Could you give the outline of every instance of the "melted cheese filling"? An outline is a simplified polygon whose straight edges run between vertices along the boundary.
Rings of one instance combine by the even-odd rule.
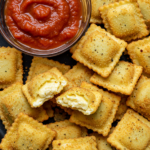
[[[87,115],[92,114],[90,113],[94,110],[90,108],[89,107],[88,99],[87,101],[83,96],[77,95],[67,95],[65,98],[61,99],[57,99],[57,103],[61,104],[62,106],[69,107],[77,109],[77,110],[82,112]]]
[[[34,107],[40,106],[42,104],[46,101],[54,97],[54,95],[55,95],[61,92],[61,91],[66,84],[67,86],[67,82],[65,81],[60,82],[55,80],[55,79],[50,80],[52,81],[47,82],[39,89],[38,96],[36,100],[37,101],[33,103]]]

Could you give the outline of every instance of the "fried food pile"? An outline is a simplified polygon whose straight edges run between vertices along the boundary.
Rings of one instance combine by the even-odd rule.
[[[150,37],[145,37],[149,34],[150,22],[150,2],[146,0],[91,0],[92,3],[91,24],[84,36],[70,49],[73,59],[77,61],[77,64],[71,68],[69,65],[62,64],[56,61],[45,58],[33,57],[26,83],[24,85],[22,80],[23,76],[22,54],[15,49],[2,47],[0,49],[0,88],[3,89],[0,93],[0,117],[4,125],[7,132],[0,145],[0,149],[6,150],[45,150],[49,147],[49,150],[98,150],[107,149],[112,150],[116,149],[121,150],[146,150],[150,149],[150,64]],[[125,61],[119,60],[123,54],[127,53],[132,61]],[[41,123],[53,117],[56,122],[47,124]],[[104,24],[105,29],[101,28],[98,24]],[[113,124],[117,121],[116,125]]]

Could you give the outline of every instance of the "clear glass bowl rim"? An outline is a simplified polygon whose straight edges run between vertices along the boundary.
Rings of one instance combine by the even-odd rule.
[[[4,21],[3,17],[4,17],[2,12],[4,8],[2,9],[3,6],[6,1],[7,0],[0,0],[0,32],[1,34],[4,38],[9,44],[17,49],[22,52],[28,55],[32,56],[47,57],[51,57],[59,55],[65,52],[71,48],[82,36],[85,32],[89,24],[91,12],[91,0],[87,0],[81,0],[82,4],[82,9],[84,9],[83,3],[83,1],[85,2],[86,1],[86,7],[87,5],[86,11],[87,17],[85,22],[83,24],[83,20],[81,24],[78,32],[70,41],[63,45],[59,47],[53,49],[47,50],[41,50],[32,48],[28,48],[28,47],[22,44],[15,44],[15,40],[14,39],[11,35],[10,32],[8,37],[8,35],[6,33],[4,28],[6,28],[6,25],[3,26],[3,22],[1,21]],[[79,35],[80,28],[82,28],[81,32]],[[81,14],[84,15],[84,12]],[[10,36],[11,36],[11,38],[9,37]],[[86,10],[82,10],[84,11]]]

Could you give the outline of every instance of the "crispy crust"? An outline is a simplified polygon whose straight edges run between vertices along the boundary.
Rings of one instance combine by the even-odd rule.
[[[144,118],[130,109],[128,109],[126,113],[120,122],[118,123],[113,132],[108,138],[107,141],[109,143],[117,149],[119,150],[130,149],[136,150],[139,149],[144,149],[144,150],[149,147],[150,133],[149,134],[150,128],[150,122],[148,121]]]
[[[55,130],[57,133],[57,137],[56,135],[55,140],[62,139],[72,139],[81,137],[82,133],[81,129],[82,129],[81,127],[76,125],[72,123],[67,120],[63,121],[62,121],[48,124],[47,126],[53,130]]]
[[[48,115],[47,115],[45,110],[41,107],[37,109],[33,108],[31,108],[24,96],[21,90],[22,85],[23,84],[18,82],[16,83],[15,83],[11,86],[7,88],[0,92],[0,112],[1,120],[3,121],[3,125],[4,123],[6,129],[9,129],[12,124],[19,113],[23,112],[37,120],[41,122],[48,119]],[[9,111],[10,109],[10,113]]]
[[[20,136],[19,137],[18,131],[20,126],[26,124],[33,127],[31,128],[35,128],[33,129],[38,132],[39,131],[43,133],[47,136],[47,138],[43,146],[42,150],[47,150],[45,149],[49,147],[48,146],[54,138],[56,136],[56,132],[50,129],[46,126],[41,123],[40,123],[32,118],[22,113],[20,113],[16,119],[15,120],[15,121],[9,131],[7,132],[0,145],[0,149],[4,150],[8,149],[10,150],[14,149],[18,146],[17,144],[17,140],[20,138],[24,138]],[[40,144],[40,141],[33,141],[35,142]],[[30,143],[33,147],[34,146],[34,142],[32,145],[31,143],[33,142],[29,141],[32,142]],[[22,145],[27,146],[23,144],[25,143],[21,143]],[[39,134],[38,136],[40,136]],[[30,136],[29,138],[31,138]]]
[[[115,30],[111,25],[113,25],[109,23],[107,15],[108,15],[108,11],[111,9],[116,8],[121,6],[125,6],[126,4],[130,4],[134,5],[134,6],[133,10],[135,11],[134,18],[132,16],[132,19],[136,20],[132,25],[134,24],[136,26],[131,29],[129,30],[131,31],[135,30],[135,32],[134,32],[130,35],[123,36],[120,38],[126,41],[129,41],[141,38],[144,36],[147,36],[149,34],[149,30],[148,32],[147,27],[143,18],[143,14],[142,16],[141,11],[138,6],[137,0],[124,0],[126,1],[122,1],[107,5],[104,6],[99,8],[99,10],[101,14],[101,16],[103,20],[104,25],[108,32],[113,33],[113,29],[116,33],[118,32],[118,33],[120,32],[116,31]],[[136,28],[137,27],[139,27],[139,30],[136,30]],[[127,29],[128,31],[128,28],[125,28],[125,30]],[[128,10],[128,9],[127,7],[126,10]],[[127,13],[126,13],[127,15],[129,14]],[[130,11],[126,11],[128,12]],[[130,14],[129,16],[131,16]],[[122,23],[121,21],[120,23]],[[126,23],[128,23],[127,21]],[[129,23],[131,23],[130,21]],[[138,23],[136,24],[134,23]]]
[[[106,92],[101,89],[100,89],[95,86],[96,87],[92,87],[92,89],[97,89],[97,91],[101,92],[103,95],[102,101],[97,111],[92,115],[86,116],[81,113],[77,111],[74,111],[71,116],[70,121],[77,124],[85,127],[99,133],[100,134],[104,135],[102,136],[107,136],[110,130],[114,118],[120,102],[120,97],[110,93]],[[91,89],[91,87],[87,85],[87,88]]]
[[[137,0],[138,3],[141,10],[141,12],[145,20],[145,22],[149,30],[150,30],[150,16],[149,18],[150,14],[149,8],[150,6],[150,1],[148,0]]]
[[[149,63],[150,55],[150,37],[146,38],[145,38],[141,40],[140,40],[130,43],[127,47],[128,53],[133,63],[135,64],[143,67],[143,74],[149,77],[150,77],[150,61]]]
[[[98,8],[103,6],[106,5],[110,4],[111,3],[119,1],[117,0],[91,0],[92,6],[92,10],[91,14],[90,23],[102,24],[102,19],[99,12]]]
[[[78,65],[73,66],[73,68],[71,69],[65,74],[64,75],[68,80],[72,82],[72,84],[74,84],[78,86],[80,86],[83,81],[85,81],[89,83],[90,83],[90,79],[91,77],[94,73],[94,72],[85,66],[79,63],[76,64]]]
[[[63,120],[65,121],[56,122],[47,124],[47,128],[48,127],[52,129],[53,129],[61,128],[73,125],[76,125],[72,123],[68,120]]]
[[[77,48],[80,42],[84,36],[82,37],[81,38],[74,46],[70,48],[70,53],[72,53],[72,55]]]
[[[121,120],[124,115],[126,112],[128,108],[127,104],[126,106],[127,96],[121,94],[121,99],[120,104],[117,111],[115,116],[114,121],[119,120]]]
[[[29,72],[28,74],[30,75],[28,75],[26,83],[30,81],[34,76],[49,70],[50,69],[54,67],[56,67],[64,74],[69,71],[70,67],[69,65],[62,64],[57,61],[46,59],[48,58],[34,57],[33,57],[30,69],[29,68]],[[45,68],[45,69],[42,68],[46,67]]]
[[[91,77],[90,81],[93,83],[108,89],[114,92],[119,92],[126,95],[130,95],[132,92],[136,84],[136,83],[141,75],[142,71],[142,67],[134,64],[123,61],[120,61],[115,68],[112,73],[108,78],[104,78],[97,74],[95,74]]]
[[[16,82],[24,83],[23,82],[23,72],[22,57],[22,53],[17,50],[14,48],[6,47],[8,48],[4,47],[1,47],[1,49],[0,47],[2,54],[4,50],[4,56],[6,52],[6,61],[7,59],[7,53],[9,53],[9,55],[15,55],[15,59],[17,60],[11,59],[13,60],[7,60],[10,61],[16,61],[15,65],[17,66],[15,68],[11,68],[11,70],[17,70],[14,72],[16,72],[14,77],[15,78],[11,80],[13,81],[8,82],[4,83],[6,82],[1,83],[3,82],[0,83],[0,89],[3,89],[11,85]]]
[[[85,138],[81,137],[83,138],[70,139],[58,140],[54,140],[52,144],[53,145],[53,149],[62,150],[67,150],[65,149],[70,150],[83,149],[87,149],[87,148],[91,150],[97,150],[96,145],[97,145],[96,142],[96,138],[93,136],[89,136],[91,137],[83,137]],[[66,146],[63,146],[64,145]]]
[[[53,68],[49,70],[48,71],[43,73],[36,76],[29,82],[22,86],[22,90],[31,106],[32,107],[39,107],[46,101],[47,101],[52,98],[57,94],[60,93],[67,84],[67,80],[57,68]],[[57,82],[59,83],[59,87],[53,91],[52,89],[51,96],[52,97],[47,98],[47,94],[42,100],[42,102],[41,100],[39,104],[38,98],[39,98],[38,95],[39,97],[38,91],[39,93],[40,88],[42,88],[44,84],[51,82],[51,80],[55,80],[55,83],[53,84],[57,84]],[[49,87],[52,88],[54,87]],[[49,90],[51,90],[50,88]],[[36,104],[37,102],[38,104]]]
[[[96,26],[95,24],[92,24],[86,33],[85,35],[84,38],[82,38],[82,40],[80,40],[80,42],[76,50],[75,50],[75,52],[73,53],[72,58],[80,62],[81,63],[82,63],[89,68],[101,75],[101,76],[103,76],[103,77],[108,77],[112,71],[117,63],[119,61],[120,57],[125,49],[125,48],[127,46],[127,43],[122,40],[119,39],[104,30],[104,29],[101,28],[102,27]],[[97,40],[101,40],[101,44],[104,43],[104,47],[106,47],[106,51],[104,51],[104,55],[103,55],[103,49],[102,50],[99,48],[97,49],[98,50],[93,52],[93,49],[96,45],[93,44],[93,46],[91,45],[92,44],[92,42],[95,42],[95,40],[93,39],[96,36]],[[105,38],[105,42],[103,42],[103,38]],[[96,41],[97,42],[96,44],[98,44],[100,42]],[[95,54],[97,58],[95,59]],[[98,38],[99,35],[101,38]],[[92,47],[89,49],[89,46]],[[92,38],[92,41],[90,40]],[[89,46],[87,44],[90,44]],[[100,45],[97,45],[97,46],[100,46]],[[97,56],[97,53],[98,53],[98,56]],[[110,57],[107,56],[110,55]],[[110,44],[108,45],[108,43]],[[85,50],[83,51],[83,49]],[[108,55],[106,53],[108,53]],[[98,56],[100,56],[99,58]],[[107,39],[110,39],[110,40]],[[102,51],[102,54],[101,51]],[[105,59],[106,56],[106,59]],[[111,42],[110,41],[111,40]],[[101,57],[101,59],[100,58]]]
[[[149,107],[150,99],[149,94],[148,94],[150,90],[150,79],[144,76],[141,76],[141,77],[136,86],[135,87],[134,91],[132,93],[129,97],[126,103],[128,107],[129,106],[133,109],[141,114],[149,120],[150,120],[150,111]]]
[[[94,132],[89,135],[91,136],[95,136],[96,138],[97,146],[98,150],[115,150],[115,148],[111,147],[111,146],[107,141],[108,136],[105,137],[95,132]],[[110,133],[109,134],[113,132],[114,128],[115,127],[111,128]]]

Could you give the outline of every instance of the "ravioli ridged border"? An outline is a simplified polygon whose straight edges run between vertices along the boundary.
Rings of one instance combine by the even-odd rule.
[[[121,40],[120,39],[115,37],[115,36],[110,34],[110,33],[107,32],[99,26],[95,25],[96,24],[91,24],[91,25],[83,38],[80,40],[76,50],[74,52],[72,56],[72,58],[88,67],[90,69],[91,69],[96,72],[100,75],[104,77],[108,77],[111,73],[115,66],[119,60],[121,56],[127,45],[127,43],[125,41]],[[80,50],[81,50],[83,45],[88,38],[92,33],[96,32],[97,31],[101,32],[105,34],[110,38],[116,42],[118,43],[119,47],[118,53],[114,56],[113,60],[114,61],[110,63],[109,66],[102,68],[99,67],[94,64],[89,63],[87,59],[82,56]]]
[[[104,25],[108,32],[112,33],[111,28],[110,30],[110,26],[107,19],[107,10],[111,9],[109,8],[113,8],[129,3],[134,3],[134,4],[136,8],[136,12],[139,19],[139,24],[141,27],[138,34],[137,35],[129,36],[128,36],[124,38],[121,38],[126,41],[129,41],[141,38],[144,36],[146,36],[150,33],[149,32],[147,29],[147,25],[146,27],[145,21],[142,14],[141,15],[141,11],[138,5],[137,0],[123,0],[125,1],[116,2],[108,5],[104,5],[104,6],[99,8],[100,13],[103,20]],[[141,29],[142,27],[142,31]]]

